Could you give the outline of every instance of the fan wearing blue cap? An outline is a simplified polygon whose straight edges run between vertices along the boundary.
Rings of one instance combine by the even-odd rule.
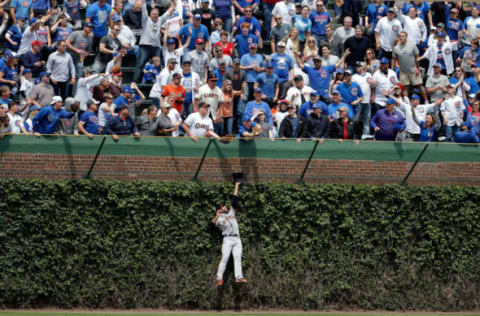
[[[78,127],[79,132],[87,136],[91,139],[96,135],[100,134],[101,129],[99,125],[99,122],[97,114],[99,101],[89,100],[87,102],[87,110],[81,116],[79,120]]]
[[[278,98],[279,90],[279,79],[278,75],[274,73],[274,68],[273,64],[269,62],[266,66],[266,71],[257,75],[256,81],[254,85],[255,88],[259,88],[262,92],[262,99],[272,107],[274,106]]]
[[[438,100],[433,104],[420,105],[420,97],[416,94],[412,94],[410,103],[411,107],[409,109],[407,104],[400,103],[402,111],[405,115],[406,125],[406,140],[425,142],[437,141],[437,133],[441,127],[441,121],[436,119],[433,110],[442,103],[443,99]]]
[[[319,105],[321,109],[324,114],[328,114],[328,112],[327,105],[323,102],[318,100],[320,95],[317,91],[313,91],[315,92],[310,93],[310,99],[306,102],[301,105],[298,114],[304,118],[308,118],[313,111],[313,110],[316,105]]]
[[[312,105],[311,113],[308,115],[307,120],[308,132],[308,136],[314,140],[327,138],[329,136],[330,124],[326,110],[327,112],[326,106],[323,102],[319,101]],[[310,99],[312,100],[312,95],[310,95]]]
[[[355,109],[358,104],[362,102],[363,98],[363,93],[361,88],[359,84],[355,82],[352,82],[352,71],[349,69],[347,69],[344,74],[344,81],[340,84],[336,88],[340,93],[344,102],[350,105]],[[356,112],[356,110],[353,111]]]
[[[280,41],[277,45],[277,52],[272,55],[270,60],[274,67],[274,73],[279,76],[279,92],[278,99],[284,99],[288,90],[290,86],[290,81],[294,76],[294,61],[292,57],[286,53],[286,42]],[[277,28],[278,24],[274,27]]]
[[[24,127],[28,134],[32,134],[33,132],[33,121],[32,121],[35,116],[41,108],[40,106],[34,105],[28,109],[28,116],[26,120],[24,122]]]
[[[123,86],[119,97],[115,98],[114,103],[116,107],[114,112],[118,113],[120,112],[119,107],[122,106],[126,106],[132,109],[132,113],[128,113],[132,118],[136,118],[135,117],[134,109],[142,104],[144,100],[144,97],[140,90],[137,87],[135,83],[131,83],[131,86],[127,85]],[[139,98],[135,95],[138,94]]]
[[[404,136],[404,140],[409,141],[426,141],[422,140],[421,126],[420,122],[426,122],[427,113],[432,113],[437,110],[443,101],[443,99],[440,99],[430,104],[420,104],[421,99],[418,94],[413,94],[410,98],[410,103],[404,102],[399,98],[396,99],[398,103],[398,109],[404,114],[406,125]]]
[[[209,32],[207,27],[201,23],[202,19],[201,15],[197,13],[193,17],[193,23],[186,24],[180,29],[179,34],[182,44],[186,44],[187,40],[190,35],[192,39],[186,49],[187,53],[189,51],[195,50],[196,39],[203,38],[206,42],[205,46],[208,46]]]
[[[373,115],[380,109],[384,108],[387,98],[386,94],[390,92],[394,86],[398,81],[397,75],[393,70],[389,68],[390,62],[387,58],[382,58],[380,61],[380,66],[378,70],[374,72],[372,78],[375,83],[374,94],[374,102],[372,103],[371,114]]]
[[[353,109],[349,104],[342,102],[342,98],[341,94],[339,90],[334,90],[332,93],[331,101],[333,101],[327,107],[329,119],[334,120],[340,118],[340,114],[339,109],[343,107],[347,109],[347,113],[349,118],[353,118],[354,117],[354,113]]]
[[[22,35],[22,39],[19,47],[16,53],[20,56],[28,52],[31,48],[32,43],[36,40],[37,36],[37,32],[40,28],[41,24],[47,22],[50,17],[49,15],[46,15],[40,19],[35,17],[30,20],[30,25],[24,28]],[[21,1],[17,0],[17,3],[21,3]]]
[[[265,114],[267,119],[267,123],[273,127],[273,117],[269,106],[266,102],[262,101],[262,96],[263,94],[261,89],[257,88],[258,89],[254,89],[254,100],[247,103],[244,111],[242,116],[242,120],[245,121],[251,120],[258,111],[262,110]]]
[[[210,2],[210,0],[202,0],[198,1],[197,2],[197,9],[193,10],[192,13],[194,17],[196,16],[200,16],[200,20],[202,24],[203,25],[207,26],[207,28],[210,35],[212,32],[212,28],[213,20],[214,22],[216,16],[215,11],[209,8]],[[200,2],[199,6],[198,4]]]
[[[378,111],[375,114],[372,118],[370,123],[375,132],[375,139],[378,140],[395,141],[398,133],[404,130],[406,126],[405,119],[402,113],[395,109],[397,103],[394,98],[387,99],[385,108]]]
[[[428,76],[432,76],[434,72],[434,67],[436,64],[440,64],[441,68],[447,75],[451,75],[454,70],[453,55],[453,51],[452,46],[450,42],[445,40],[446,34],[443,32],[436,32],[436,38],[437,42],[436,45],[430,45],[423,55],[418,60],[428,59],[429,63],[429,67],[427,73]]]
[[[326,102],[329,98],[329,88],[330,78],[332,74],[336,71],[336,65],[328,65],[323,66],[320,58],[316,57],[313,59],[314,63],[314,68],[304,64],[304,57],[300,57],[297,55],[296,57],[298,66],[308,75],[310,83],[311,88],[317,91],[320,95],[320,99]],[[344,64],[344,58],[342,57],[337,64],[337,65]]]
[[[165,32],[163,41],[164,45],[163,52],[163,61],[165,65],[167,65],[169,60],[173,58],[177,60],[177,66],[175,67],[179,67],[181,58],[184,54],[185,50],[190,44],[192,37],[188,35],[186,42],[184,43],[179,43],[178,48],[176,48],[177,42],[174,38],[168,38],[168,32]],[[184,61],[187,60],[185,57]]]
[[[137,127],[129,112],[129,108],[127,104],[122,104],[116,107],[116,112],[118,112],[118,115],[113,116],[107,123],[104,128],[104,133],[108,135],[112,135],[112,137],[115,141],[118,140],[118,135],[134,135],[136,138],[141,136],[138,131]]]

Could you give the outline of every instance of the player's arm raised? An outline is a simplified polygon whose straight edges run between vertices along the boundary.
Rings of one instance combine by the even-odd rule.
[[[235,181],[235,185],[233,194],[231,202],[232,207],[235,211],[236,212],[239,208],[238,195],[239,187],[241,183],[240,180],[236,179]]]

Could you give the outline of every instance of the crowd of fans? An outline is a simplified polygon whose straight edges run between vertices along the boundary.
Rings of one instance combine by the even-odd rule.
[[[195,142],[198,137],[235,135],[239,137],[337,139],[369,139],[397,141],[433,141],[480,142],[480,96],[478,82],[480,78],[480,6],[472,2],[352,0],[334,1],[335,17],[329,14],[326,0],[176,0],[62,0],[6,0],[0,3],[0,29],[3,52],[0,61],[0,133],[69,134],[108,135],[190,136]],[[136,59],[132,83],[124,83],[122,71],[127,59]]]

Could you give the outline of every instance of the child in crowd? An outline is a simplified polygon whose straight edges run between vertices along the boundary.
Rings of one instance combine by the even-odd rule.
[[[154,56],[152,59],[151,63],[147,63],[145,66],[143,71],[144,73],[142,80],[142,83],[154,84],[156,80],[156,76],[160,73],[161,70],[160,59],[158,56]]]
[[[270,125],[266,120],[266,116],[264,111],[260,110],[256,115],[257,128],[261,130],[261,132],[255,137],[262,138],[269,138],[274,141],[273,130],[273,126]]]

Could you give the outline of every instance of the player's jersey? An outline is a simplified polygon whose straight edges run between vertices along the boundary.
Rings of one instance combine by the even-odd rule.
[[[238,223],[236,219],[235,209],[238,208],[238,203],[235,195],[232,199],[232,206],[228,212],[229,213],[224,213],[219,216],[217,220],[216,225],[222,233],[223,237],[224,236],[238,235],[235,237],[239,237],[239,228]]]

